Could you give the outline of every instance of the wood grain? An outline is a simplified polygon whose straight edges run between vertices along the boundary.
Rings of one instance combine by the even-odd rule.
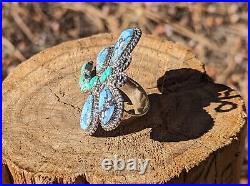
[[[133,60],[127,72],[129,76],[141,84],[145,89],[149,96],[151,106],[147,115],[135,119],[124,117],[122,123],[116,130],[108,132],[99,131],[95,136],[87,136],[80,130],[79,121],[81,109],[87,94],[81,94],[78,85],[78,79],[81,65],[87,60],[95,60],[97,53],[102,47],[112,44],[118,35],[102,34],[87,38],[66,42],[41,52],[19,65],[3,82],[3,116],[3,142],[3,182],[26,183],[234,183],[238,182],[245,136],[246,132],[246,116],[244,104],[238,92],[225,86],[214,83],[206,74],[204,66],[190,51],[177,44],[151,36],[143,36],[133,53]],[[100,163],[103,159],[116,155],[123,159],[138,158],[150,159],[149,166],[144,175],[140,175],[136,172],[124,171],[103,171]]]

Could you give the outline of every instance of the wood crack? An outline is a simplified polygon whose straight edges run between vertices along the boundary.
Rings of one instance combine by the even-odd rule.
[[[73,108],[75,111],[76,109],[78,113],[81,113],[81,109],[79,107],[75,106],[74,105],[61,100],[61,99],[57,94],[53,92],[51,88],[49,88],[51,92],[57,99],[57,101],[67,106],[69,106]]]

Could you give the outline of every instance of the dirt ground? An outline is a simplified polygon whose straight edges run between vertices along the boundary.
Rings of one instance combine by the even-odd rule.
[[[3,3],[2,18],[2,79],[6,78],[11,71],[20,63],[40,51],[64,41],[86,37],[94,34],[106,32],[119,32],[124,28],[136,26],[140,27],[144,33],[157,35],[164,38],[180,43],[189,48],[196,54],[199,59],[205,63],[207,72],[216,82],[225,84],[235,89],[239,90],[247,105],[248,97],[248,24],[248,7],[247,3]],[[247,151],[248,147],[246,143],[246,151],[242,175],[241,183],[247,183]]]

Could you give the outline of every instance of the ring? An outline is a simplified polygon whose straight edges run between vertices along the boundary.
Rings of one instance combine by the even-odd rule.
[[[136,81],[128,77],[124,71],[127,69],[132,60],[131,53],[139,41],[142,33],[139,28],[130,28],[124,30],[119,37],[117,42],[113,45],[102,49],[97,56],[96,63],[96,67],[93,68],[93,61],[90,61],[82,65],[80,75],[79,83],[81,92],[90,92],[83,106],[80,119],[80,126],[87,134],[91,135],[95,133],[99,125],[105,130],[108,131],[115,129],[120,124],[124,111],[128,113],[132,116],[141,116],[147,113],[149,109],[149,100],[146,92]],[[132,105],[132,109],[128,110],[128,105]],[[128,101],[124,100],[126,96],[130,100]]]

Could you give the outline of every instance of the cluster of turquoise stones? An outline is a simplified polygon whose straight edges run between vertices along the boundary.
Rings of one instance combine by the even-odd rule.
[[[98,77],[97,75],[93,77],[86,75],[87,68],[85,67],[90,65],[91,64],[87,63],[85,64],[84,64],[82,68],[83,68],[83,75],[82,72],[80,78],[79,82],[80,86],[80,90],[83,92],[87,91],[91,91],[95,86],[97,83],[99,79],[100,83],[104,83],[107,79],[112,73],[113,72],[113,68],[111,67],[107,67]]]
[[[81,128],[88,134],[93,134],[96,130],[99,124],[99,122],[103,129],[108,131],[112,130],[118,126],[120,122],[123,112],[123,101],[122,97],[118,88],[122,86],[125,82],[127,78],[126,74],[122,72],[130,65],[131,59],[131,53],[133,49],[139,41],[141,35],[141,31],[137,27],[132,29],[127,29],[122,32],[118,40],[115,45],[102,49],[97,56],[96,64],[96,68],[97,69],[93,70],[93,62],[89,62],[83,65],[81,69],[81,73],[79,83],[81,92],[88,92],[90,93],[86,100],[82,110],[80,121]]]

